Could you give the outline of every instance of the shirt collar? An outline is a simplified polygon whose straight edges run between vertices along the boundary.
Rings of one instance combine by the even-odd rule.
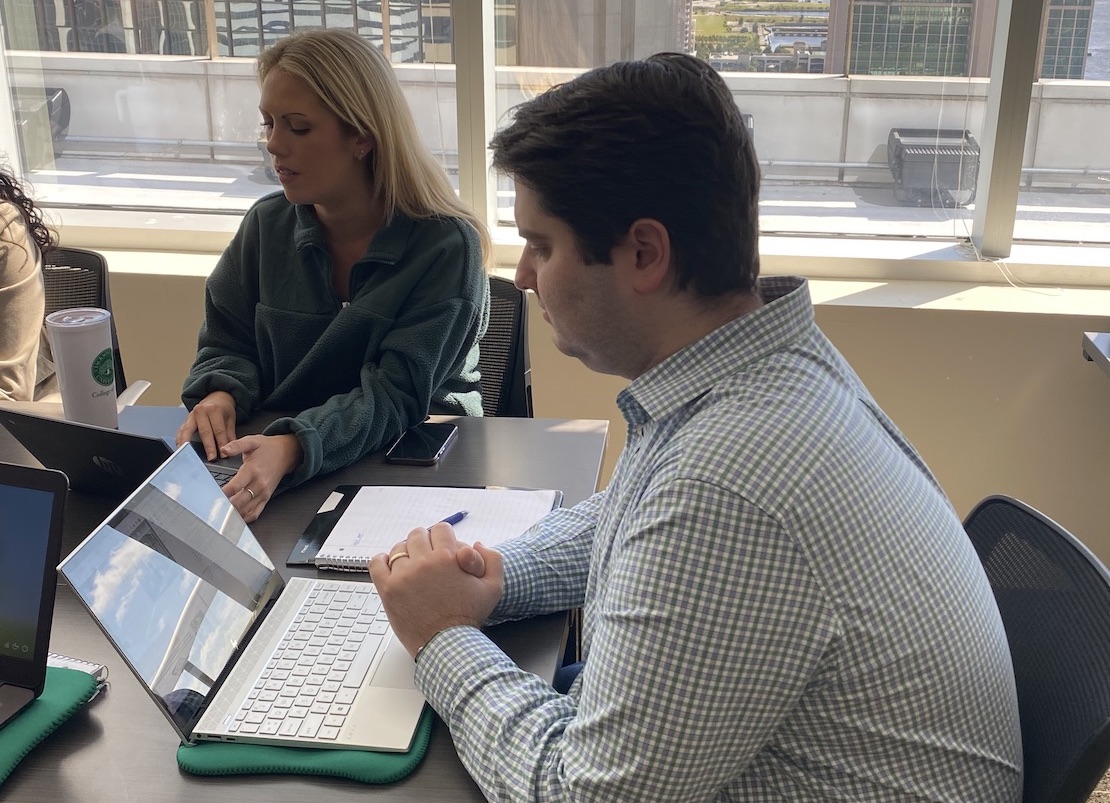
[[[629,425],[641,425],[652,419],[663,418],[707,393],[724,377],[733,375],[747,365],[755,363],[788,344],[800,340],[813,327],[814,317],[807,281],[801,277],[776,276],[759,278],[756,287],[765,304],[759,309],[742,315],[675,353],[636,379],[618,395],[617,404]]]
[[[369,246],[366,253],[359,261],[371,261],[388,264],[397,264],[403,255],[415,222],[402,212],[397,211],[387,223],[376,233]],[[309,246],[325,248],[324,233],[313,205],[296,205],[296,218],[295,245],[299,249]]]

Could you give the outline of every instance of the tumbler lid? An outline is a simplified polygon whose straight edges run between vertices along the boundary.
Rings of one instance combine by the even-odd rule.
[[[51,313],[45,317],[45,321],[48,325],[58,327],[71,327],[91,325],[110,319],[110,312],[100,308],[82,307],[61,310]]]

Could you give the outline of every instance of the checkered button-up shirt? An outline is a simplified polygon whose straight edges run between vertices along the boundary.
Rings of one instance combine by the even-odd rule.
[[[928,469],[816,325],[805,281],[786,277],[760,280],[765,306],[711,333],[636,379],[617,399],[628,424],[628,441],[608,488],[574,508],[556,511],[503,549],[507,585],[495,617],[509,619],[583,605],[585,669],[565,696],[518,668],[476,628],[445,629],[426,648],[417,667],[417,683],[450,728],[461,758],[488,799],[523,801],[949,801],[956,803],[1008,803],[1021,799],[1021,746],[1012,670],[1005,635],[987,580],[955,513]]]

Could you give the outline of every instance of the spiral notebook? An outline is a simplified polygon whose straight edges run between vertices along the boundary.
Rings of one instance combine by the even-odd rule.
[[[370,558],[379,553],[387,551],[416,527],[427,527],[466,512],[454,526],[457,538],[468,543],[480,541],[487,546],[494,546],[522,533],[562,502],[562,491],[542,489],[406,486],[363,486],[357,488],[339,487],[317,515],[326,515],[332,502],[332,509],[343,502],[345,507],[313,559],[317,568],[350,571],[364,570]],[[344,493],[354,490],[354,495],[344,498]]]

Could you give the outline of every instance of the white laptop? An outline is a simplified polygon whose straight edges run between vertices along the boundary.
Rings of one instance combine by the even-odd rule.
[[[425,702],[413,683],[414,663],[392,634],[372,582],[293,578],[286,583],[194,451],[187,443],[170,457],[60,564],[59,570],[185,742],[212,741],[407,752]]]

